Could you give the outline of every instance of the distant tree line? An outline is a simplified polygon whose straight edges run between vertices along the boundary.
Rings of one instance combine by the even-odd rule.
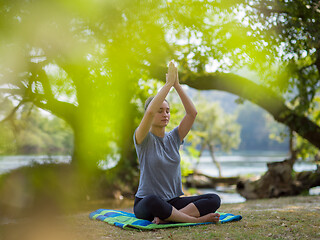
[[[224,113],[234,115],[234,122],[238,124],[241,127],[240,132],[240,144],[232,150],[243,151],[279,151],[284,152],[289,151],[289,135],[290,135],[288,127],[274,120],[274,119],[270,114],[254,104],[248,101],[244,101],[235,95],[225,92],[212,90],[206,91],[198,91],[191,88],[187,90],[192,99],[197,99],[199,94],[208,104],[212,103],[217,104],[222,108]],[[246,75],[250,75],[253,79],[257,76],[252,72],[248,72],[248,70],[244,69]],[[224,149],[217,145],[219,152]],[[215,122],[213,118],[211,122]]]
[[[70,127],[66,123],[66,122],[54,116],[46,115],[40,112],[38,108],[33,108],[31,104],[26,104],[16,115],[16,116],[9,121],[3,122],[0,125],[1,136],[0,145],[0,154],[39,154],[54,155],[63,154],[68,155],[72,154],[73,144],[73,133]]]
[[[238,116],[236,121],[241,125],[241,132],[240,136],[241,140],[238,150],[245,151],[289,151],[289,133],[288,129],[283,125],[278,123],[267,113],[260,108],[251,104],[247,102],[239,107],[238,112]]]
[[[231,150],[248,151],[288,151],[288,138],[285,127],[275,122],[266,112],[248,102],[239,106],[233,114],[225,114],[226,111],[221,108],[219,103],[214,103],[206,102],[202,99],[198,106],[203,114],[198,116],[200,122],[196,122],[193,129],[197,132],[207,133],[206,138],[212,142],[217,151],[222,151],[227,152]],[[53,115],[41,113],[38,108],[34,108],[31,104],[27,104],[16,114],[15,118],[10,121],[5,121],[0,124],[0,128],[2,133],[0,145],[0,154],[44,154],[53,155],[62,154],[71,155],[73,147],[73,133],[71,128],[62,120]],[[240,135],[235,138],[226,132],[238,125]],[[212,133],[206,132],[205,125],[212,126]],[[199,145],[195,147],[201,150],[201,144],[193,138],[190,139]],[[177,115],[176,105],[172,104],[173,110],[173,114]],[[233,144],[227,144],[228,137]],[[227,133],[223,136],[223,130]],[[208,113],[204,112],[206,108]],[[212,116],[208,116],[209,112]],[[220,133],[219,135],[214,133]]]

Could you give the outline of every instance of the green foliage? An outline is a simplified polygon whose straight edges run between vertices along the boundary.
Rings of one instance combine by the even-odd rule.
[[[238,113],[237,122],[242,126],[241,135],[241,143],[239,147],[240,150],[252,149],[261,150],[288,150],[288,141],[283,141],[288,139],[288,130],[282,125],[274,121],[271,116],[256,106],[247,102],[238,108]]]
[[[236,122],[236,116],[234,115],[224,113],[219,104],[215,103],[208,103],[205,99],[200,97],[201,98],[197,99],[196,106],[198,110],[198,114],[194,124],[193,129],[199,140],[200,149],[200,155],[204,149],[208,148],[210,152],[211,158],[218,168],[219,176],[220,177],[222,176],[221,171],[221,167],[218,161],[216,160],[214,155],[217,149],[225,152],[229,152],[233,149],[237,148],[240,142],[240,126]]]
[[[0,130],[1,134],[0,139],[0,154],[2,154],[15,151],[15,147],[13,143],[15,137],[13,132],[8,130],[12,127],[13,122],[11,121],[7,121],[3,122],[3,120],[0,124]],[[0,99],[2,100],[0,106],[0,116],[4,119],[5,119],[7,112],[12,109],[13,106],[11,101],[9,99],[5,98],[4,99]]]
[[[186,181],[186,177],[191,174],[193,173],[192,163],[191,162],[186,155],[186,153],[182,150],[180,150],[180,155],[182,156],[181,159],[181,168],[182,182],[185,183]]]
[[[203,99],[199,98],[196,102],[196,107],[198,111],[198,114],[194,124],[193,130],[195,131],[200,140],[200,145],[210,145],[215,147],[219,147],[221,151],[228,152],[232,149],[236,149],[240,143],[240,126],[236,122],[236,115],[226,114],[217,103],[209,103]]]
[[[108,0],[103,1],[47,0],[5,0],[0,2],[0,81],[1,119],[10,117],[0,124],[0,153],[15,152],[50,153],[59,151],[69,154],[72,147],[73,162],[78,172],[76,179],[77,186],[90,182],[88,176],[93,176],[98,162],[112,156],[120,156],[117,166],[123,169],[107,175],[108,181],[121,185],[134,184],[135,158],[132,148],[132,134],[143,114],[143,104],[148,95],[155,95],[158,85],[157,81],[165,79],[165,67],[172,58],[178,63],[179,69],[186,77],[192,71],[202,77],[208,72],[234,72],[247,65],[259,72],[259,83],[270,88],[289,100],[299,114],[312,115],[308,110],[320,108],[313,101],[319,90],[319,15],[316,1],[290,1],[226,1],[178,0],[174,1]],[[227,115],[215,104],[211,108],[207,105],[198,105],[198,122],[186,140],[197,146],[203,139],[225,151],[238,147],[240,130],[233,116]],[[55,180],[37,175],[33,183],[45,191],[55,194]],[[170,127],[175,126],[182,115],[182,106],[176,108],[172,105],[172,119]],[[45,118],[34,108],[30,114],[28,102],[63,120]],[[183,175],[187,175],[189,166],[183,162]],[[198,152],[190,147],[191,156],[195,156]],[[256,94],[255,89],[244,89],[251,94]],[[63,173],[62,185],[68,184]],[[118,177],[126,174],[125,180]],[[313,119],[319,119],[319,113]]]
[[[71,127],[74,132],[74,161],[82,161],[85,166],[94,166],[99,159],[103,159],[112,149],[108,148],[111,142],[116,142],[121,150],[124,146],[123,140],[131,136],[134,125],[134,121],[140,113],[133,110],[137,107],[136,101],[147,97],[146,90],[141,90],[150,78],[146,69],[150,63],[150,58],[158,58],[169,52],[162,47],[166,45],[163,30],[156,19],[150,16],[161,18],[161,13],[166,5],[162,3],[153,3],[136,1],[100,2],[83,1],[79,4],[72,0],[55,2],[47,1],[21,1],[17,2],[5,1],[0,6],[1,15],[0,19],[2,32],[0,52],[1,86],[5,89],[1,93],[10,94],[11,101],[16,97],[21,103],[32,102],[38,107],[47,110],[66,121]],[[26,132],[25,136],[30,136],[39,148],[45,147],[40,145],[50,140],[43,136],[39,137],[40,133]],[[25,147],[37,151],[33,145]],[[63,136],[56,136],[55,143]],[[156,59],[160,63],[168,59]],[[20,142],[24,141],[22,136]]]
[[[0,124],[0,130],[1,134],[0,141],[0,154],[4,154],[11,153],[15,152],[16,150],[14,143],[14,139],[15,137],[13,133],[13,132],[8,130],[11,126],[7,123],[4,123]]]
[[[28,104],[11,119],[11,125],[5,122],[1,123],[0,126],[5,128],[1,139],[7,144],[0,144],[3,148],[2,154],[49,154],[47,155],[56,154],[71,154],[73,146],[73,136],[72,129],[62,120],[54,116],[45,116],[36,108],[30,108],[30,104]]]
[[[259,41],[264,42],[266,51],[261,49],[261,51],[265,51],[269,59],[263,63],[265,67],[261,67],[261,62],[257,62],[256,68],[261,70],[262,76],[265,76],[266,84],[283,94],[287,94],[287,97],[293,102],[297,101],[296,110],[303,112],[307,111],[312,104],[312,102],[318,90],[319,78],[319,29],[320,15],[318,9],[318,1],[264,1],[256,0],[254,1],[245,1],[246,11],[245,20],[249,23],[248,27],[252,29],[252,34],[256,36]],[[269,67],[269,71],[266,71],[266,67]],[[262,74],[264,70],[265,74]]]
[[[28,1],[13,1],[5,0],[0,5],[0,26],[2,31],[0,53],[0,71],[1,99],[7,98],[21,103],[32,102],[38,107],[46,110],[66,121],[74,132],[74,161],[82,161],[93,166],[111,152],[110,143],[117,143],[120,152],[127,148],[124,140],[131,138],[133,131],[142,115],[142,105],[148,95],[155,93],[157,83],[153,79],[164,80],[165,76],[160,70],[171,58],[178,62],[179,70],[186,73],[194,71],[200,74],[216,71],[234,71],[246,65],[250,65],[260,72],[260,77],[265,78],[261,83],[283,94],[291,93],[289,100],[298,101],[297,110],[302,111],[309,107],[317,91],[318,75],[316,67],[317,53],[316,49],[318,13],[315,9],[315,3],[272,1],[188,1],[184,0],[172,1],[78,1],[70,0],[53,2],[44,0]]]

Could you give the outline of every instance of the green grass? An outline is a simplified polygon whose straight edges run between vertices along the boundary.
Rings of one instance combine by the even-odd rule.
[[[48,240],[55,239],[85,239],[89,240],[106,239],[197,239],[302,239],[320,239],[320,196],[300,196],[298,197],[288,197],[276,199],[270,199],[250,201],[238,204],[223,204],[219,210],[223,212],[229,212],[235,214],[239,214],[244,217],[241,221],[223,224],[202,225],[198,226],[178,228],[163,229],[151,231],[123,230],[99,221],[90,220],[88,216],[90,212],[88,211],[62,216],[53,221],[45,220],[30,223],[26,222],[5,225],[0,234],[7,237],[3,239],[18,239],[31,240],[44,239]],[[44,234],[47,238],[42,238]]]

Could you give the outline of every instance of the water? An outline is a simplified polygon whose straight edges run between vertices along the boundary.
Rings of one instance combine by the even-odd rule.
[[[231,177],[248,175],[251,176],[260,176],[267,171],[267,162],[275,162],[282,161],[289,157],[285,154],[280,154],[276,152],[267,152],[262,154],[257,153],[233,155],[217,155],[216,160],[220,163],[221,167],[221,172],[223,177]],[[247,201],[235,191],[235,185],[230,187],[218,187],[215,189],[201,189],[201,193],[206,193],[213,192],[219,195],[221,199],[222,203],[236,203],[243,202]],[[200,159],[199,164],[193,161],[189,162],[199,171],[209,176],[215,177],[219,177],[218,169],[207,152]],[[294,170],[298,172],[301,171],[309,171],[316,170],[317,167],[315,163],[297,161],[294,166]],[[310,194],[315,195],[320,193],[319,188],[310,189]]]
[[[221,164],[222,176],[227,177],[246,175],[259,176],[263,174],[267,169],[267,162],[271,162],[282,161],[288,157],[284,154],[274,153],[265,153],[229,155],[217,155],[216,158]],[[0,174],[4,173],[22,166],[27,166],[36,163],[40,164],[47,163],[68,163],[72,160],[70,156],[53,156],[49,157],[45,155],[41,156],[0,156]],[[220,187],[213,189],[201,189],[202,193],[215,192],[221,197],[223,203],[233,203],[244,202],[245,199],[235,192],[234,186],[229,188]],[[206,153],[200,158],[199,165],[192,161],[190,165],[196,166],[199,171],[209,176],[218,177],[218,171],[215,165],[209,155]],[[316,164],[307,162],[297,162],[294,166],[294,171],[305,171],[316,170]],[[312,194],[319,193],[319,189],[318,192],[311,188],[310,193]]]
[[[236,192],[235,186],[225,187],[219,187],[219,186],[215,189],[201,189],[200,192],[202,194],[211,193],[215,193],[219,196],[221,200],[221,204],[238,203],[245,202],[246,200],[246,199]]]
[[[35,163],[39,164],[50,163],[69,163],[71,160],[71,156],[56,156],[40,155],[34,156],[22,155],[19,155],[15,156],[0,156],[0,174],[2,174],[10,171],[11,170],[21,167],[31,165]]]
[[[289,157],[283,154],[269,153],[270,154],[265,156],[251,155],[236,155],[220,156],[216,156],[216,160],[220,163],[221,167],[222,176],[225,177],[242,176],[246,175],[257,176],[261,175],[267,171],[267,162],[273,162],[282,161]],[[205,155],[200,158],[200,161],[198,165],[193,161],[192,164],[196,169],[205,174],[213,177],[217,177],[219,176],[217,167],[213,162],[210,156]],[[294,170],[298,172],[301,171],[309,171],[316,170],[316,163],[297,161],[294,166]]]

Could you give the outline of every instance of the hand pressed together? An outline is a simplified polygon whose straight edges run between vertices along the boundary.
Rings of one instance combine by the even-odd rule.
[[[175,84],[177,77],[177,69],[174,64],[175,63],[171,62],[169,64],[168,73],[166,75],[166,83],[170,85],[171,86],[173,86]]]

